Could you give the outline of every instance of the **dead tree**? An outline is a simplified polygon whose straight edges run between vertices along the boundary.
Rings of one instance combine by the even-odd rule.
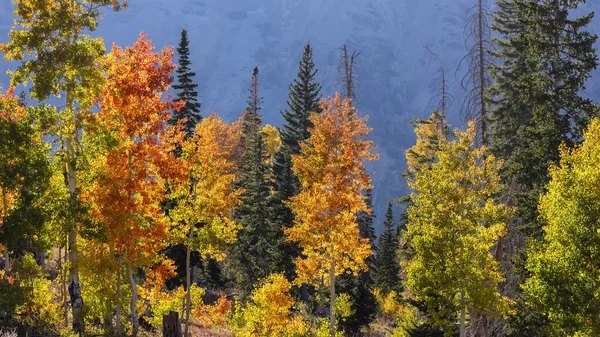
[[[340,49],[341,53],[340,61],[337,68],[338,74],[338,80],[337,85],[342,85],[343,91],[346,98],[354,100],[357,97],[355,96],[358,85],[358,77],[355,75],[356,71],[356,65],[355,60],[361,53],[354,50],[350,56],[345,43]]]
[[[480,144],[486,145],[489,143],[487,127],[488,106],[486,96],[486,90],[491,85],[491,80],[488,72],[489,66],[493,63],[489,55],[491,34],[489,19],[491,15],[489,10],[485,5],[483,0],[476,0],[477,4],[470,9],[468,13],[474,12],[467,19],[464,30],[465,40],[465,46],[468,51],[459,64],[457,71],[466,63],[466,72],[461,81],[462,88],[468,92],[463,103],[462,112],[462,117],[464,121],[476,120],[477,128],[477,137]]]
[[[442,133],[445,127],[444,124],[447,109],[454,99],[452,95],[448,93],[444,66],[439,54],[433,52],[427,47],[423,47],[431,54],[431,58],[438,62],[439,62],[439,72],[441,76],[441,81],[440,86],[436,94],[429,100],[430,106],[433,101],[437,100],[437,104],[435,105],[434,110],[440,112],[442,116],[440,120],[440,130]]]

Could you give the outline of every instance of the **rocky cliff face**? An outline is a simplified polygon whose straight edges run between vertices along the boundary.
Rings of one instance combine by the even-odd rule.
[[[463,26],[469,9],[475,4],[473,0],[199,0],[129,0],[129,8],[117,13],[107,13],[95,35],[104,37],[108,48],[113,41],[122,46],[131,44],[143,30],[158,47],[177,45],[181,28],[189,31],[191,53],[203,114],[218,112],[229,120],[236,118],[245,106],[248,85],[253,67],[258,66],[261,72],[261,87],[264,103],[265,123],[280,125],[283,121],[279,111],[286,108],[288,83],[295,77],[297,64],[305,42],[310,41],[314,48],[314,55],[324,95],[332,95],[336,90],[336,70],[340,46],[346,43],[350,49],[362,52],[357,60],[359,81],[357,104],[362,113],[370,115],[369,124],[374,128],[372,137],[382,158],[369,166],[374,172],[374,191],[378,228],[381,224],[387,199],[401,196],[406,191],[404,181],[396,176],[405,168],[403,149],[413,145],[414,137],[409,122],[413,117],[427,117],[433,106],[429,101],[439,87],[440,76],[437,63],[431,61],[427,47],[440,55],[446,68],[449,90],[455,100],[447,112],[452,126],[461,126],[459,115],[464,95],[459,86],[460,70],[455,78],[455,68],[466,51],[463,41]],[[6,34],[12,25],[12,6],[8,0],[0,2],[0,42],[7,39]],[[600,99],[600,74],[596,74],[585,92]],[[8,78],[3,71],[14,66],[0,60],[0,85],[7,87]],[[600,1],[589,1],[579,11],[600,10]],[[600,34],[600,19],[596,17],[592,29]]]

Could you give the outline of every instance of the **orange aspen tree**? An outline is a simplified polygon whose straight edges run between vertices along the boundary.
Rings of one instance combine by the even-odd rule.
[[[291,198],[288,204],[296,216],[293,226],[285,230],[288,240],[297,242],[302,251],[302,257],[297,258],[297,284],[307,283],[317,286],[324,285],[330,287],[330,328],[331,336],[335,336],[335,277],[348,271],[356,275],[361,270],[367,270],[364,260],[372,254],[369,240],[360,238],[356,214],[361,211],[368,212],[363,195],[363,190],[371,187],[371,176],[367,172],[364,165],[365,161],[378,159],[378,155],[371,152],[374,147],[373,142],[366,139],[371,130],[366,124],[367,117],[360,117],[349,99],[342,99],[338,92],[334,97],[321,101],[322,114],[311,113],[310,120],[313,127],[309,138],[301,143],[300,154],[292,156],[293,171],[298,177],[301,184],[301,193]]]
[[[177,201],[176,207],[170,211],[170,215],[175,222],[177,241],[186,244],[186,287],[185,321],[184,336],[188,337],[191,306],[190,290],[191,286],[190,259],[191,251],[198,251],[203,258],[213,257],[218,261],[223,259],[226,245],[233,243],[237,238],[237,232],[241,227],[230,218],[231,210],[240,203],[240,196],[243,190],[234,188],[235,173],[237,169],[232,155],[236,152],[242,133],[239,123],[229,125],[219,118],[216,114],[212,114],[196,126],[194,135],[186,140],[182,145],[182,158],[188,168],[186,178],[182,184],[174,184],[174,191],[171,197]]]
[[[104,133],[105,145],[103,153],[97,156],[92,164],[97,178],[91,183],[85,197],[92,205],[92,216],[105,226],[105,233],[112,250],[119,261],[119,270],[117,274],[117,290],[121,298],[121,267],[125,264],[132,293],[130,306],[132,319],[132,336],[136,335],[139,329],[138,313],[136,308],[137,290],[133,274],[135,269],[151,265],[155,262],[158,252],[165,248],[170,222],[161,209],[160,202],[164,200],[167,192],[165,181],[184,178],[186,169],[182,161],[174,156],[173,149],[185,138],[180,125],[169,126],[170,112],[182,107],[184,102],[175,102],[163,97],[173,79],[171,73],[176,67],[172,62],[173,50],[167,47],[159,53],[154,52],[154,46],[144,33],[140,37],[131,48],[122,49],[115,44],[106,60],[107,72],[99,113],[97,119]],[[120,304],[117,308],[117,329],[120,324]]]

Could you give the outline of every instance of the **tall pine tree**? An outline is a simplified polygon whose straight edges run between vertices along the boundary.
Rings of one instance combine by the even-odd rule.
[[[242,132],[243,152],[239,167],[239,185],[245,191],[241,197],[242,203],[235,211],[235,220],[244,227],[238,233],[238,240],[232,252],[231,272],[236,281],[236,286],[247,294],[251,291],[258,281],[270,274],[270,251],[269,246],[271,241],[268,221],[270,192],[269,169],[267,162],[265,147],[261,131],[262,117],[259,113],[263,101],[259,91],[259,73],[258,68],[254,68],[249,90],[248,105],[242,116]]]
[[[393,216],[392,202],[389,200],[386,212],[386,218],[384,224],[384,230],[379,238],[379,246],[377,258],[377,271],[375,279],[377,287],[382,289],[386,293],[393,291],[401,292],[402,288],[400,280],[400,266],[398,258],[399,243],[399,239]]]
[[[298,178],[293,174],[291,156],[299,153],[299,143],[309,137],[309,129],[312,125],[308,118],[311,112],[320,113],[322,110],[319,103],[321,99],[321,86],[316,80],[317,71],[313,60],[311,44],[307,42],[298,66],[297,76],[289,86],[289,91],[287,103],[288,109],[281,112],[286,121],[280,130],[282,146],[276,157],[274,169],[276,179],[275,194],[273,200],[273,210],[271,220],[272,231],[275,233],[283,227],[288,227],[293,223],[294,215],[284,201],[299,193],[300,187]],[[284,273],[291,281],[295,276],[295,268],[293,261],[298,254],[295,244],[286,242],[284,236],[277,235],[273,262],[282,267]]]
[[[177,101],[182,100],[186,103],[184,107],[174,113],[170,123],[175,125],[180,119],[187,118],[183,128],[187,133],[188,138],[192,135],[196,125],[201,121],[200,109],[201,105],[198,101],[198,94],[196,90],[198,85],[194,83],[193,78],[196,74],[190,68],[191,63],[190,58],[189,43],[187,31],[182,28],[180,41],[177,50],[179,57],[179,64],[177,70],[177,83],[172,86],[177,92]]]
[[[496,255],[501,261],[507,277],[504,293],[517,298],[517,313],[508,320],[508,331],[515,335],[522,336],[545,335],[545,314],[526,305],[521,296],[519,284],[529,275],[523,269],[525,238],[540,239],[542,232],[542,227],[538,219],[537,202],[549,179],[548,167],[559,160],[559,144],[564,143],[569,147],[581,141],[582,132],[592,116],[597,114],[597,109],[591,101],[580,96],[580,92],[593,69],[597,66],[596,51],[593,46],[598,37],[585,30],[593,18],[593,13],[576,18],[572,13],[583,1],[546,0],[542,1],[518,0],[500,0],[495,15],[496,20],[492,28],[499,37],[492,42],[497,47],[494,55],[497,61],[491,70],[494,84],[489,92],[492,101],[490,121],[491,151],[505,162],[500,175],[506,188],[503,197],[504,201],[516,207],[515,215],[507,226],[508,234],[499,244]]]

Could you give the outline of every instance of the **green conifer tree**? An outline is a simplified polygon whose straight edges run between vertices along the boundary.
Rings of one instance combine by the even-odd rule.
[[[402,286],[400,280],[400,266],[398,258],[399,239],[393,216],[392,202],[389,200],[386,212],[386,218],[384,224],[384,230],[379,238],[379,246],[377,260],[376,286],[385,292],[396,291],[400,293],[402,290]]]
[[[235,220],[244,227],[238,232],[238,240],[232,251],[232,258],[231,271],[237,287],[246,293],[250,292],[260,279],[270,274],[271,259],[270,252],[271,236],[269,222],[269,203],[270,195],[269,168],[267,162],[265,147],[261,131],[262,117],[259,113],[261,109],[262,99],[259,92],[259,73],[258,68],[254,68],[249,90],[248,105],[242,116],[243,142],[243,152],[239,168],[239,186],[246,191],[241,197],[242,203],[235,211]]]
[[[180,41],[177,50],[179,57],[179,62],[177,70],[177,83],[172,86],[177,92],[177,101],[182,100],[186,103],[184,107],[179,110],[174,112],[172,117],[171,124],[176,124],[180,119],[187,118],[183,128],[187,133],[188,137],[192,135],[196,125],[201,121],[200,109],[201,105],[198,101],[198,94],[196,90],[198,85],[194,83],[193,78],[196,74],[190,68],[191,63],[190,58],[189,43],[187,31],[182,28]]]
[[[348,293],[352,302],[352,307],[353,313],[342,321],[342,327],[347,335],[354,335],[359,333],[362,327],[368,326],[374,320],[377,309],[377,302],[375,297],[371,291],[373,287],[376,268],[375,253],[365,260],[369,270],[359,272],[358,276],[354,276],[346,274],[338,278],[340,293]],[[358,213],[357,218],[357,224],[359,228],[361,238],[369,239],[372,248],[375,252],[375,242],[376,236],[373,224],[374,222],[372,189],[367,189],[365,193],[365,201],[367,208],[372,211],[369,213],[363,211]]]
[[[272,199],[273,210],[271,220],[272,232],[278,234],[275,239],[274,257],[273,261],[290,280],[295,277],[294,259],[298,254],[297,247],[292,243],[286,242],[282,231],[278,232],[285,226],[290,226],[293,222],[294,216],[288,206],[283,202],[298,193],[300,188],[298,179],[291,170],[292,165],[291,156],[299,153],[299,143],[309,137],[309,128],[312,126],[308,118],[312,111],[319,113],[322,111],[319,103],[321,99],[321,86],[316,80],[317,71],[312,56],[312,48],[309,42],[304,47],[303,53],[298,66],[297,78],[290,84],[287,104],[289,108],[282,112],[285,122],[280,131],[282,146],[278,154],[273,168],[276,180],[275,188],[276,192]]]
[[[578,17],[571,14],[583,1],[548,0],[544,1],[514,0],[499,0],[493,28],[498,37],[491,42],[497,47],[493,55],[497,60],[490,70],[495,83],[488,92],[491,100],[490,131],[492,152],[505,162],[501,172],[502,181],[506,187],[501,199],[517,209],[507,227],[508,233],[499,243],[496,255],[507,278],[503,286],[503,292],[517,298],[516,314],[508,318],[507,332],[517,336],[529,336],[546,335],[546,316],[532,307],[520,296],[520,285],[528,276],[524,268],[526,239],[539,239],[543,233],[537,210],[538,199],[549,180],[548,167],[559,160],[559,145],[564,142],[569,148],[582,140],[582,131],[590,120],[598,111],[591,101],[582,97],[580,92],[597,63],[596,51],[593,46],[598,37],[585,30],[593,18],[593,13]]]

